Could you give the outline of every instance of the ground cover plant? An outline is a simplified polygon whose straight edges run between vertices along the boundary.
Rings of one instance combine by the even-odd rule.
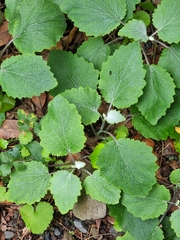
[[[126,123],[132,120],[133,127],[146,138],[156,140],[174,139],[177,151],[179,142],[180,98],[180,75],[179,71],[180,57],[180,2],[176,0],[164,0],[155,8],[149,0],[144,1],[134,0],[119,0],[113,1],[103,0],[50,0],[18,0],[14,1],[6,0],[5,17],[9,23],[8,28],[13,38],[1,52],[1,56],[12,42],[20,53],[2,61],[0,69],[1,101],[1,123],[5,118],[5,112],[14,107],[17,100],[26,97],[30,98],[37,96],[46,91],[53,97],[49,102],[47,112],[40,121],[33,113],[28,114],[21,110],[17,112],[19,131],[18,144],[14,145],[13,149],[8,149],[8,145],[12,140],[1,139],[0,145],[3,150],[0,155],[0,175],[4,183],[0,188],[0,200],[12,202],[21,205],[20,213],[28,229],[34,233],[39,234],[46,230],[53,217],[53,206],[45,200],[46,195],[50,194],[62,215],[71,210],[81,194],[82,189],[94,199],[107,204],[110,215],[114,217],[116,230],[124,233],[116,239],[180,239],[180,232],[179,228],[180,212],[178,207],[180,174],[179,169],[174,169],[169,177],[171,184],[171,191],[157,182],[156,173],[158,169],[157,158],[153,153],[153,149],[145,143],[130,137]],[[66,21],[70,21],[89,37],[73,52],[51,48],[64,34],[67,26]],[[86,143],[87,129],[91,129],[98,142],[89,156],[81,155]],[[153,45],[155,51],[158,46],[163,47],[157,63],[154,52],[149,57],[147,49]],[[44,60],[41,55],[42,49],[50,49],[48,61]],[[104,42],[105,36],[115,31],[116,35],[111,41]],[[100,113],[99,109],[103,101],[107,104],[108,108],[106,112]],[[168,209],[173,205],[177,205],[177,210],[168,215]],[[85,179],[77,174],[77,170],[87,175]],[[92,167],[92,171],[87,169],[88,158]]]

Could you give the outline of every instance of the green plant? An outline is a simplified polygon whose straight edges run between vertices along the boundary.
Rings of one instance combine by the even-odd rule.
[[[179,71],[180,37],[179,27],[180,21],[180,1],[163,0],[156,10],[148,0],[143,4],[138,0],[120,0],[114,1],[88,0],[52,0],[14,1],[6,0],[6,18],[9,22],[9,31],[13,37],[12,41],[16,47],[22,54],[5,60],[1,63],[0,76],[1,87],[6,94],[14,98],[31,97],[48,90],[55,97],[49,102],[47,115],[40,122],[41,131],[37,132],[40,142],[20,138],[20,142],[28,149],[28,154],[20,152],[21,147],[16,146],[13,150],[1,153],[1,177],[10,177],[6,192],[4,187],[0,187],[1,199],[7,199],[18,204],[26,204],[19,210],[27,226],[33,233],[41,233],[47,228],[52,218],[53,211],[51,205],[40,200],[50,191],[60,212],[65,215],[72,208],[83,188],[93,198],[108,204],[111,214],[115,219],[115,226],[118,230],[126,232],[122,239],[167,239],[159,225],[163,221],[158,218],[165,213],[171,199],[169,191],[165,187],[158,184],[155,177],[155,173],[158,168],[152,149],[141,142],[129,138],[126,129],[115,129],[114,135],[107,129],[113,125],[124,121],[127,117],[120,113],[120,109],[131,108],[133,126],[145,137],[160,140],[170,137],[178,139],[180,135],[173,129],[179,123],[180,115]],[[34,52],[39,52],[54,45],[62,37],[66,27],[64,14],[67,14],[77,27],[91,37],[78,48],[75,54],[60,50],[52,50],[49,55],[48,64]],[[101,126],[95,134],[103,141],[90,156],[94,169],[93,173],[87,172],[83,158],[75,160],[74,154],[81,152],[86,141],[84,126],[92,125],[97,122],[101,118]],[[164,49],[157,64],[149,62],[144,46],[150,40],[154,45],[161,44]],[[140,14],[133,17],[133,12],[136,8],[136,4],[153,14],[151,25],[155,28],[154,32],[147,33],[146,27],[149,23],[149,19],[144,23],[144,15]],[[116,39],[105,44],[102,37],[114,30],[118,29],[120,44],[114,44]],[[21,127],[32,136],[29,129],[34,117],[22,119],[23,113],[19,112]],[[173,214],[171,219],[174,236],[180,237],[180,233],[176,226],[179,221],[179,210]],[[83,181],[73,173],[76,168],[86,172],[89,176]],[[109,105],[108,111],[101,115],[98,111],[103,98]],[[68,155],[72,161],[59,163],[59,158]],[[36,221],[42,221],[42,227],[38,228]],[[47,210],[45,214],[41,210],[45,205]],[[147,63],[143,65],[143,56]],[[30,11],[33,4],[34,12]]]

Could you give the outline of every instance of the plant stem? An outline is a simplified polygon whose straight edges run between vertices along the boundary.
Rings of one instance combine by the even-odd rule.
[[[11,39],[6,45],[0,52],[0,59],[2,57],[5,51],[10,45],[14,40],[15,39]]]
[[[154,42],[158,43],[164,47],[169,49],[170,47],[165,44],[162,42],[158,40],[154,39]]]
[[[88,175],[92,176],[92,175],[89,171],[85,169],[81,169],[82,171],[87,173]]]
[[[149,65],[151,64],[149,62],[147,56],[142,46],[141,47],[142,51],[145,58],[146,63]]]

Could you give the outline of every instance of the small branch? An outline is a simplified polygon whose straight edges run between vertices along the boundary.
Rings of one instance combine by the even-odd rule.
[[[154,42],[158,43],[164,47],[169,49],[170,47],[165,44],[164,43],[159,41],[159,40],[154,39]]]
[[[82,168],[81,171],[85,172],[89,175],[92,176],[92,174],[87,170]]]
[[[151,64],[149,62],[147,56],[142,46],[141,47],[142,51],[145,58],[146,63],[149,65]]]
[[[6,50],[11,44],[14,40],[15,39],[11,39],[6,45],[0,52],[0,58],[1,58]]]

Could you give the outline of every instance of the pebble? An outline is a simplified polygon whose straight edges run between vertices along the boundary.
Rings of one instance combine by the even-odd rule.
[[[5,238],[6,239],[12,239],[14,237],[14,233],[10,231],[6,231],[4,232]]]
[[[78,219],[75,219],[74,222],[75,227],[79,229],[82,233],[87,233],[87,230],[83,225],[82,221]]]
[[[54,235],[56,236],[60,236],[61,234],[61,233],[58,228],[54,228]]]

